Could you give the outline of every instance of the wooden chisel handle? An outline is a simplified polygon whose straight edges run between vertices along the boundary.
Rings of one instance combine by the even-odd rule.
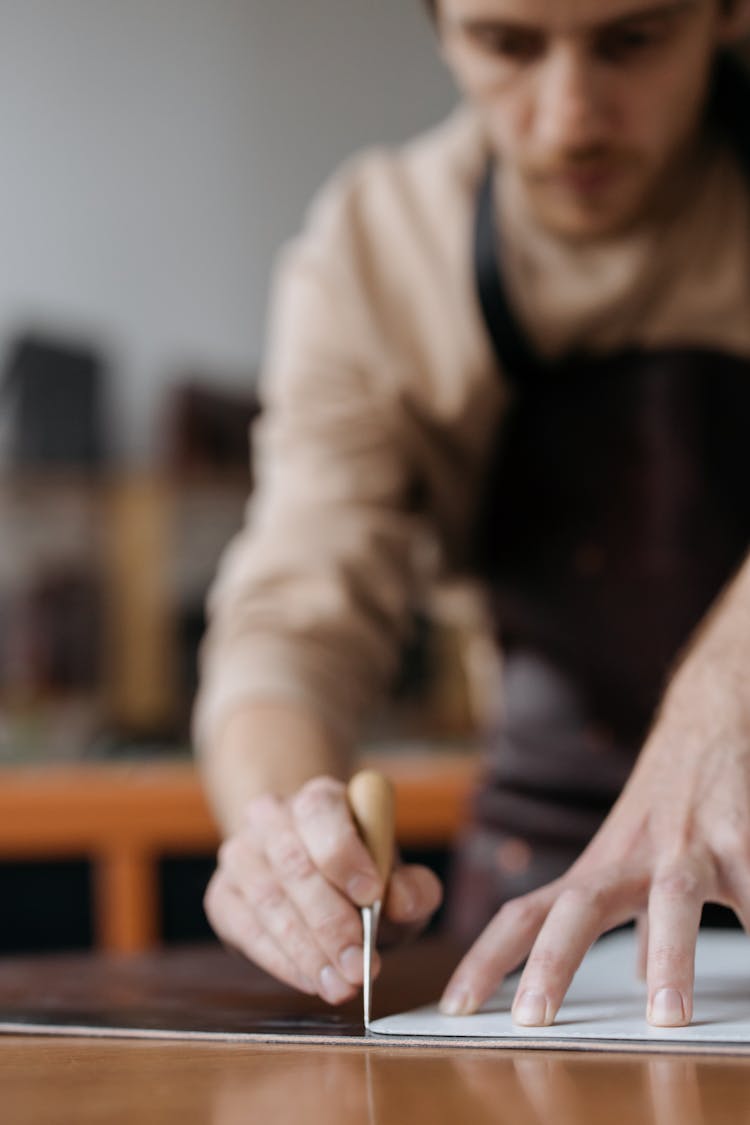
[[[376,770],[364,770],[357,773],[349,783],[347,791],[349,806],[361,837],[374,861],[383,882],[387,883],[393,865],[395,842],[395,798],[392,783]]]

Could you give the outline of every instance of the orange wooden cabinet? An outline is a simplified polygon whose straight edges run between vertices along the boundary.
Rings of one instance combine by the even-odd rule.
[[[0,859],[26,860],[78,856],[90,858],[94,865],[94,915],[97,946],[113,952],[136,952],[158,944],[160,927],[157,864],[161,857],[212,851],[218,844],[218,835],[195,769],[190,763],[138,764],[3,769],[0,773]],[[366,760],[391,775],[397,791],[397,838],[403,846],[448,847],[465,820],[469,796],[477,774],[477,759],[470,754],[440,755],[431,756],[377,755]]]

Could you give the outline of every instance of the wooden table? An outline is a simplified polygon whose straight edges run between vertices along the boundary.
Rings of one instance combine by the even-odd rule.
[[[650,1125],[745,1125],[750,1119],[747,1067],[741,1062],[675,1058],[567,1056],[521,1052],[376,1051],[367,1049],[263,1046],[245,1047],[173,1044],[155,1045],[90,1041],[8,1039],[0,1043],[4,1120],[13,1125],[132,1125],[133,1121],[156,1125],[368,1125]]]
[[[97,946],[115,952],[135,952],[156,946],[159,933],[158,862],[162,857],[215,851],[219,837],[195,769],[190,762],[143,763],[0,769],[0,859],[21,860],[73,857],[91,858],[94,866],[94,915]],[[443,752],[427,755],[378,754],[363,759],[388,773],[394,780],[397,798],[397,834],[402,846],[448,848],[466,818],[469,796],[479,768],[475,755]]]
[[[302,1122],[306,1125],[464,1125],[747,1125],[750,1121],[750,1061],[741,1059],[639,1054],[611,1055],[568,1052],[372,1047],[355,1040],[348,1046],[232,1044],[0,1036],[0,1067],[3,1120],[12,1125],[55,1125],[146,1122],[156,1125],[259,1125]],[[317,1013],[321,1022],[328,1018],[320,1002],[296,998],[241,962],[215,949],[152,956],[111,964],[93,957],[0,963],[0,1010],[13,1004],[65,1006],[75,1000],[85,1008],[108,1003],[132,1012],[150,996],[157,1007],[172,998],[175,1013],[218,1005],[233,1020],[243,1011],[251,1023],[253,1009]],[[377,1000],[382,1009],[432,994],[449,965],[443,950],[430,947],[395,954],[386,965]],[[353,1006],[337,1014],[339,1028],[360,1017]]]

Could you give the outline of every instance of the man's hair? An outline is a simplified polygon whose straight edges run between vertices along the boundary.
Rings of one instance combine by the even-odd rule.
[[[437,0],[423,0],[425,6],[430,16],[434,19],[437,15]],[[721,6],[726,10],[731,10],[737,0],[721,0]]]

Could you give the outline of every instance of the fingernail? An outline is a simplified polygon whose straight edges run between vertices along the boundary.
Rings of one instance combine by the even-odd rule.
[[[518,997],[513,1006],[512,1017],[515,1023],[526,1026],[544,1026],[547,1022],[547,997],[542,993],[526,990]]]
[[[685,1008],[682,997],[679,991],[669,988],[663,988],[655,993],[650,1005],[648,1015],[648,1022],[661,1026],[677,1026],[685,1023]]]
[[[339,956],[339,963],[347,979],[353,984],[361,984],[363,979],[363,965],[364,953],[363,948],[352,945],[346,948]]]
[[[353,877],[347,884],[347,889],[350,899],[359,905],[371,905],[376,899],[380,891],[379,884],[369,876],[358,874]]]
[[[336,972],[329,964],[322,969],[319,976],[320,982],[320,990],[324,998],[331,1003],[337,1003],[343,1000],[350,995],[351,987]]]
[[[473,1001],[473,998],[468,988],[464,986],[459,986],[447,991],[441,1000],[439,1006],[441,1013],[450,1016],[461,1016],[470,1014],[474,1011],[476,1006]]]

